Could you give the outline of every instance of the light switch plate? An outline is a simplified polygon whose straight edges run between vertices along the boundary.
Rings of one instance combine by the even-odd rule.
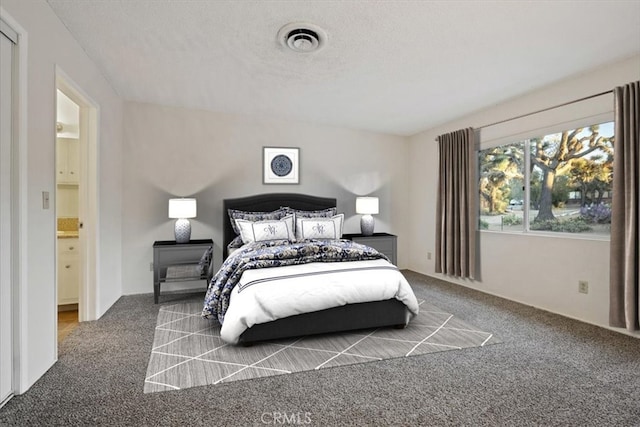
[[[43,191],[42,194],[42,202],[43,208],[44,210],[48,210],[50,206],[50,201],[49,192],[47,191]]]

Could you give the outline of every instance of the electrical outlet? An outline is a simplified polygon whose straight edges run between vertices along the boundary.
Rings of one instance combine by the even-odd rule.
[[[583,280],[580,280],[578,283],[578,289],[579,293],[588,294],[588,282]]]
[[[433,253],[429,252],[427,254],[427,259],[430,260],[431,260],[432,256],[432,254]]]

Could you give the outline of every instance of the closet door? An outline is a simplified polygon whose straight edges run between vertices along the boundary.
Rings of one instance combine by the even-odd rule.
[[[0,20],[0,165],[0,405],[13,395],[13,346],[12,249],[12,179],[12,139],[13,75],[13,54],[15,35],[4,21]]]

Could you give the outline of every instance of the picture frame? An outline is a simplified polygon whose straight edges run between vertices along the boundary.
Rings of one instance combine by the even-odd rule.
[[[263,184],[299,184],[299,148],[285,147],[263,147]]]

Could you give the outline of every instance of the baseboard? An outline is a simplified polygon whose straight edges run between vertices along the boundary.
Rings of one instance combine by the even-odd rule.
[[[72,303],[74,304],[62,304],[57,306],[58,308],[58,312],[74,311],[78,311],[78,304],[76,303]]]
[[[600,324],[563,313],[562,313],[542,307],[523,301],[511,298],[492,292],[473,287],[459,281],[447,280],[446,276],[439,276],[416,272],[407,268],[405,271],[431,278],[444,281],[455,285],[459,285],[471,290],[486,294],[530,307],[567,318],[591,325],[626,335],[635,338],[640,339],[640,331],[634,333],[623,328],[618,328]]]

